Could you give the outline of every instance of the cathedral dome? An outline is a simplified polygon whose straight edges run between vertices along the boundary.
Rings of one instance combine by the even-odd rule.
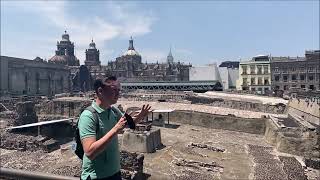
[[[130,50],[126,51],[123,55],[124,56],[134,56],[137,55],[135,56],[140,56],[138,52],[134,50]]]
[[[71,66],[75,66],[79,65],[79,61],[75,56],[61,55],[56,55],[51,58],[50,58],[48,62],[56,64],[61,64]]]
[[[135,49],[133,45],[133,40],[131,36],[131,39],[129,41],[129,45],[128,50],[122,55],[125,56],[140,56],[140,55]]]
[[[65,55],[57,55],[53,56],[53,57],[49,59],[49,62],[60,64],[68,64],[68,61],[69,57]]]

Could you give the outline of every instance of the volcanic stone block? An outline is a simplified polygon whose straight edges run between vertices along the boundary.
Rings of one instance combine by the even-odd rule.
[[[17,125],[22,125],[31,123],[35,123],[38,122],[38,118],[36,114],[35,109],[34,110],[35,105],[33,102],[29,101],[24,101],[26,102],[21,102],[17,103],[16,108],[16,109],[18,116],[15,120],[14,123],[14,125],[19,126]]]
[[[161,145],[161,136],[160,129],[152,127],[150,131],[148,131],[140,132],[142,131],[125,130],[122,141],[122,148],[130,152],[143,152],[148,153],[155,152],[156,148],[160,147]]]
[[[306,166],[316,169],[320,169],[320,158],[306,158],[304,159],[305,161]]]

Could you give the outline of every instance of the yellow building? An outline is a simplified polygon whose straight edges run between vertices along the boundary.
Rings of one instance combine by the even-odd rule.
[[[255,91],[258,93],[263,94],[270,90],[271,90],[271,82],[270,61],[270,57],[265,55],[260,55],[255,57],[251,58],[253,60],[240,62],[239,69],[239,78],[237,81],[237,90],[246,90]]]

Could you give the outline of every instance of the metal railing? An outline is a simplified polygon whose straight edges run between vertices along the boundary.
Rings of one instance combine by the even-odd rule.
[[[38,172],[27,171],[23,170],[12,169],[6,168],[2,168],[1,166],[0,171],[0,178],[9,178],[25,180],[78,180],[81,178],[73,177],[63,176],[50,174]]]

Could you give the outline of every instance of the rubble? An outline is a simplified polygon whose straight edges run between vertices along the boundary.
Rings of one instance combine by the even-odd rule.
[[[206,163],[192,160],[182,159],[178,159],[173,162],[173,163],[178,166],[188,167],[192,168],[197,169],[216,172],[222,172],[223,167],[219,166],[216,162],[212,161],[211,163]]]
[[[283,168],[285,173],[287,174],[288,180],[307,180],[307,176],[304,174],[304,170],[299,162],[294,157],[290,157],[280,156],[279,158],[280,160],[283,164]]]
[[[248,144],[248,151],[250,155],[253,159],[254,165],[254,178],[258,180],[288,180],[287,176],[283,169],[282,170],[282,165],[280,161],[276,159],[274,155],[271,154],[272,148],[270,147],[266,147]]]
[[[196,148],[207,149],[213,151],[219,152],[223,152],[226,150],[222,148],[218,148],[204,144],[194,143],[190,143],[192,144],[188,144],[188,147]]]
[[[17,125],[22,125],[27,124],[34,123],[38,122],[38,118],[36,114],[35,109],[34,110],[35,105],[33,102],[29,101],[24,101],[26,102],[21,102],[17,103],[16,107],[16,111],[18,115],[14,122],[14,125],[19,126]]]
[[[310,167],[316,169],[320,169],[320,158],[304,158],[305,163],[307,167]]]

